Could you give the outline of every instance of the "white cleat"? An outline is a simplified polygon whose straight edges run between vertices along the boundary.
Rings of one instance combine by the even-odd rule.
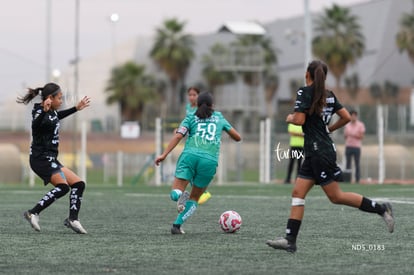
[[[25,211],[23,215],[25,219],[29,222],[34,230],[39,231],[40,231],[39,220],[39,215],[37,214],[33,214],[28,211]]]
[[[64,220],[64,225],[69,228],[70,228],[74,231],[79,234],[87,234],[87,232],[83,227],[79,221],[80,220],[71,220],[68,218]]]

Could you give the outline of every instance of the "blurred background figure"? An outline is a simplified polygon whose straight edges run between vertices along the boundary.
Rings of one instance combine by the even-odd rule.
[[[303,156],[304,136],[302,129],[302,126],[295,125],[290,123],[289,125],[288,123],[288,132],[290,136],[290,148],[289,161],[286,179],[285,180],[285,184],[290,184],[291,182],[291,177],[293,169],[295,162],[297,163],[297,175],[299,171],[302,161]]]
[[[345,127],[344,133],[345,135],[345,147],[346,165],[346,169],[349,170],[351,169],[351,164],[352,158],[354,159],[355,175],[355,182],[359,184],[360,178],[360,163],[361,151],[362,139],[364,138],[365,130],[365,124],[358,119],[358,113],[354,110],[350,112],[351,116],[351,120]]]

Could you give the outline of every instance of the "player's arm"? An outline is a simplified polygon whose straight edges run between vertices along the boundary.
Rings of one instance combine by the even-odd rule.
[[[288,115],[286,119],[286,122],[301,126],[305,123],[306,118],[306,114],[302,112],[295,112],[293,113]]]
[[[336,113],[339,117],[339,119],[333,124],[328,127],[329,132],[332,132],[346,125],[351,119],[351,117],[347,109],[343,107],[344,108],[339,109]]]
[[[176,132],[170,141],[167,147],[162,154],[155,159],[155,165],[159,165],[178,144],[181,140],[187,133],[188,129],[184,127],[179,127]]]
[[[59,119],[62,119],[76,112],[84,109],[85,108],[90,106],[90,98],[86,96],[81,100],[80,100],[78,104],[75,106],[71,108],[65,110],[59,111],[57,113]]]
[[[241,141],[241,135],[233,128],[232,128],[228,130],[227,133],[232,139],[238,142],[239,141]]]

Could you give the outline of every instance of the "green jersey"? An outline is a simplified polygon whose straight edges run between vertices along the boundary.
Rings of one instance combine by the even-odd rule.
[[[229,131],[232,127],[228,121],[223,116],[220,112],[215,111],[211,117],[203,119],[198,118],[194,113],[188,114],[181,123],[177,131],[185,136],[188,132],[188,135],[183,152],[189,153],[218,162],[221,140],[222,131]]]
[[[193,107],[192,107],[190,103],[187,103],[186,106],[186,116],[190,114],[194,114],[197,109],[197,106]]]
[[[315,155],[320,156],[322,155],[336,152],[335,146],[329,134],[328,126],[333,115],[334,114],[343,107],[337,99],[332,91],[326,91],[326,105],[323,109],[322,114],[313,113],[312,115],[307,114],[312,104],[313,93],[314,91],[313,86],[306,86],[298,90],[295,104],[294,111],[304,113],[306,114],[306,118],[305,122],[302,126],[305,140],[304,145],[304,152],[306,157],[314,156]]]

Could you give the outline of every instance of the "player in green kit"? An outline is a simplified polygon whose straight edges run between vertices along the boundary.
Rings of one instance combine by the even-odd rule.
[[[184,136],[188,135],[184,149],[177,162],[175,177],[170,194],[171,199],[177,201],[183,193],[190,180],[193,184],[189,198],[185,203],[185,207],[181,213],[179,213],[171,229],[171,234],[185,234],[181,226],[196,210],[200,197],[206,190],[209,184],[215,175],[217,166],[220,149],[222,131],[225,131],[234,141],[241,141],[241,136],[230,124],[223,116],[220,112],[214,111],[213,106],[212,97],[210,93],[202,93],[198,96],[197,103],[197,111],[193,114],[189,114],[181,123],[174,136],[163,153],[155,159],[155,164],[159,165],[177,145]]]
[[[198,88],[194,87],[189,87],[187,91],[187,96],[188,102],[186,105],[186,116],[190,114],[194,114],[197,109],[197,100],[199,93],[200,95],[200,91]],[[211,195],[210,191],[205,191],[200,197],[200,198],[198,202],[200,205],[206,202],[210,199]],[[189,197],[189,193],[185,190],[184,193],[182,200],[183,201]],[[182,208],[181,204],[179,204],[178,208]],[[182,201],[178,202],[181,203],[181,202]]]
[[[285,250],[289,252],[296,252],[296,240],[304,214],[305,200],[306,195],[315,184],[320,186],[332,203],[350,206],[366,212],[378,214],[383,218],[390,233],[394,231],[394,219],[391,204],[387,202],[382,204],[376,202],[356,193],[342,191],[338,183],[341,179],[341,170],[336,163],[336,148],[329,134],[350,121],[350,114],[339,102],[332,91],[325,89],[325,81],[328,69],[326,64],[316,60],[309,63],[306,73],[306,86],[301,88],[297,92],[297,97],[295,102],[294,113],[287,116],[286,122],[301,125],[304,133],[304,147],[305,159],[298,174],[292,193],[291,211],[286,228],[286,236],[267,241],[266,244],[273,248]],[[330,125],[330,120],[335,113],[340,118],[334,123]]]

